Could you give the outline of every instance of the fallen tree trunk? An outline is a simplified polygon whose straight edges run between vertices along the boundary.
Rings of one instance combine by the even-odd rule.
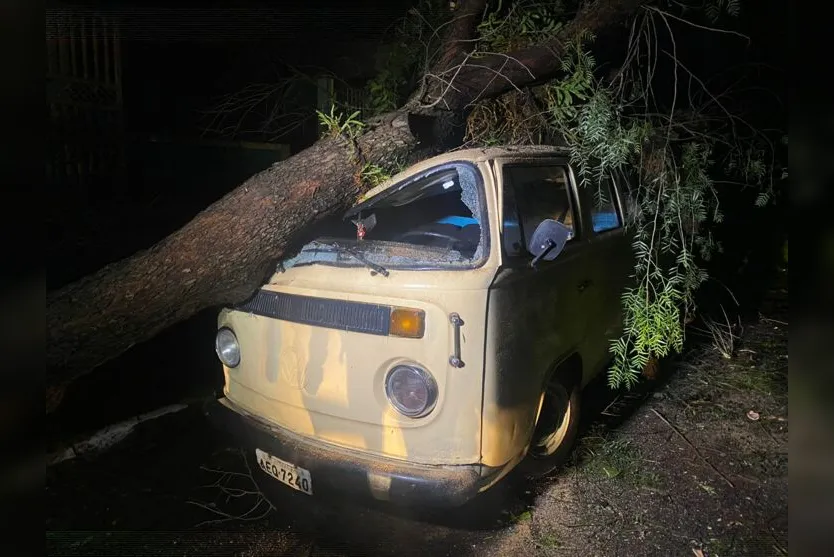
[[[454,74],[453,78],[427,80],[425,90],[404,109],[390,114],[369,125],[354,144],[342,138],[326,139],[256,175],[197,215],[191,222],[152,247],[47,295],[47,414],[58,406],[66,383],[205,308],[244,300],[265,281],[282,255],[300,239],[303,231],[324,217],[349,208],[364,188],[358,175],[364,161],[379,164],[395,158],[413,159],[454,146],[462,140],[462,126],[472,102],[551,77],[559,70],[566,43],[582,30],[598,33],[623,22],[645,0],[598,0],[579,12],[573,22],[562,29],[561,40],[510,55],[487,55],[478,59],[477,65],[466,65],[466,42],[474,36],[473,29],[486,1],[475,0],[462,10],[464,16],[446,39],[448,47],[433,75]]]
[[[354,203],[363,188],[359,178],[360,162],[351,143],[341,138],[320,140],[308,149],[257,174],[200,213],[186,225],[151,248],[108,266],[47,296],[47,371],[61,384],[123,352],[135,344],[150,338],[165,328],[211,306],[242,301],[258,288],[268,277],[280,257],[304,229],[326,216],[347,208]],[[365,160],[379,163],[414,152],[418,147],[418,140],[410,129],[407,113],[394,113],[382,119],[358,140],[358,151]],[[54,392],[51,407],[60,401],[59,392]]]
[[[458,64],[446,62],[441,71],[436,71],[429,74],[432,85],[430,98],[432,106],[437,106],[447,110],[461,110],[479,100],[493,98],[511,90],[544,82],[554,77],[562,68],[563,57],[569,48],[571,42],[588,35],[598,36],[618,27],[625,27],[630,24],[631,18],[642,6],[648,4],[650,0],[596,0],[585,5],[568,24],[563,27],[555,40],[508,53],[496,53],[482,54],[474,59],[458,59]]]

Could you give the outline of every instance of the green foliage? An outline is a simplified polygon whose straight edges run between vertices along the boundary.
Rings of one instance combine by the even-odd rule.
[[[551,111],[555,118],[554,123],[568,140],[573,164],[577,167],[580,186],[592,186],[596,188],[595,195],[598,200],[604,201],[604,192],[602,188],[602,180],[616,170],[624,168],[641,150],[642,142],[652,129],[644,122],[625,124],[621,116],[621,108],[614,103],[611,93],[604,88],[598,87],[591,95],[574,117],[570,117],[571,112],[561,112]]]
[[[734,17],[738,16],[741,10],[741,0],[708,0],[705,5],[704,8],[706,14],[709,19],[714,22],[718,20],[723,13]]]
[[[609,372],[609,386],[613,388],[634,386],[651,357],[661,358],[682,350],[684,338],[684,323],[694,307],[694,293],[708,276],[696,263],[696,254],[706,261],[717,247],[706,225],[723,221],[710,171],[714,165],[711,155],[715,141],[705,136],[678,144],[669,141],[669,128],[648,118],[625,118],[623,105],[617,101],[613,90],[598,84],[576,80],[576,70],[567,76],[569,84],[580,83],[585,101],[579,110],[564,110],[560,104],[550,105],[551,122],[566,137],[581,187],[594,187],[597,203],[604,203],[603,181],[635,165],[640,170],[634,194],[635,205],[629,219],[635,258],[634,285],[623,292],[624,334],[610,344],[613,362]],[[761,151],[749,148],[731,152],[736,159],[734,168],[749,182],[760,185],[766,173]],[[572,68],[582,68],[580,73],[587,74],[588,57],[578,48],[573,51]]]
[[[419,65],[419,49],[415,49],[413,44],[409,44],[411,39],[407,36],[403,36],[396,41],[383,45],[377,53],[375,76],[367,82],[366,87],[370,101],[370,107],[372,114],[377,115],[396,109],[401,105],[404,91],[413,86],[415,72]]]
[[[561,0],[542,1],[538,0],[518,0],[506,6],[499,0],[496,7],[488,12],[478,27],[479,43],[479,50],[490,52],[507,52],[542,42],[554,36],[564,25],[565,6]]]
[[[320,111],[316,111],[319,122],[322,128],[323,136],[333,138],[344,137],[353,141],[366,125],[358,118],[361,111],[356,111],[350,114],[346,118],[342,112],[336,112],[336,106],[332,104],[329,114],[324,113]]]
[[[648,469],[646,462],[638,447],[630,441],[607,432],[600,426],[592,427],[588,435],[581,440],[577,454],[580,473],[607,481],[610,480],[623,481],[635,487],[656,488],[660,482],[659,476]]]
[[[746,183],[753,184],[763,189],[757,195],[755,202],[756,207],[764,207],[773,199],[773,188],[766,181],[769,175],[769,170],[765,162],[765,153],[764,149],[749,146],[742,150],[735,151],[730,154],[726,167],[727,172],[740,176]]]
[[[732,152],[728,158],[726,168],[728,172],[740,175],[746,182],[758,185],[762,184],[767,175],[767,168],[764,162],[765,152],[763,149],[750,146],[742,150]]]
[[[649,361],[683,350],[685,324],[695,310],[694,293],[708,277],[700,264],[722,248],[713,238],[710,227],[723,221],[713,175],[720,170],[759,190],[755,205],[763,206],[773,200],[773,160],[757,138],[741,138],[736,134],[739,125],[703,83],[695,79],[711,99],[704,106],[694,107],[691,84],[685,113],[678,102],[659,107],[651,86],[659,54],[658,29],[670,29],[665,11],[646,10],[635,23],[623,65],[605,81],[589,46],[595,39],[588,32],[570,35],[559,79],[475,103],[467,123],[466,142],[479,145],[554,143],[566,144],[581,187],[592,188],[596,204],[607,203],[607,180],[628,175],[627,190],[626,227],[631,236],[635,264],[630,286],[621,294],[625,330],[609,347],[614,360],[607,379],[611,388],[632,387]],[[377,76],[367,83],[373,113],[387,112],[401,105],[405,94],[414,89],[439,54],[442,22],[448,22],[448,1],[422,0],[397,27],[394,41],[388,41],[377,58]],[[580,5],[574,0],[495,0],[478,26],[478,39],[471,48],[474,59],[491,52],[506,53],[535,44],[564,40],[559,34]],[[701,8],[710,19],[738,15],[741,0],[708,0]],[[329,116],[318,114],[327,134],[351,136],[359,128],[331,112]],[[360,178],[371,187],[383,182],[391,175],[378,165],[364,164]],[[677,65],[676,52],[667,53]],[[715,124],[730,119],[732,125]]]
[[[468,121],[467,140],[476,144],[536,143],[551,138],[566,144],[581,187],[591,187],[597,204],[606,203],[606,180],[628,174],[636,177],[628,184],[629,209],[625,221],[632,238],[635,263],[631,284],[622,294],[624,333],[610,344],[613,361],[607,381],[612,388],[635,386],[649,360],[683,350],[684,326],[694,311],[694,294],[708,275],[698,264],[722,248],[713,239],[710,226],[724,221],[712,175],[718,170],[714,157],[717,150],[721,152],[724,172],[762,190],[756,203],[763,206],[771,197],[768,181],[773,169],[766,163],[766,151],[755,141],[740,141],[732,132],[691,132],[690,123],[674,111],[658,115],[658,109],[648,107],[652,84],[639,73],[649,64],[637,58],[630,60],[636,69],[619,86],[599,80],[597,65],[587,45],[595,39],[586,34],[574,39],[567,50],[560,78],[522,92],[512,92],[499,99],[478,102]],[[508,50],[556,38],[561,3],[537,3],[520,0],[501,13],[501,7],[488,14],[481,26],[481,50]],[[713,4],[730,15],[738,14],[738,0],[711,0]],[[636,103],[641,99],[647,103],[641,112]],[[648,42],[654,35],[645,31]],[[544,11],[555,19],[543,17]]]
[[[360,177],[363,183],[367,184],[371,188],[375,187],[385,182],[391,178],[391,173],[390,173],[380,166],[372,163],[366,163],[360,171]]]
[[[692,306],[694,292],[706,278],[706,273],[696,265],[693,250],[701,224],[710,217],[708,192],[713,186],[707,174],[709,150],[700,143],[687,143],[680,154],[680,166],[675,166],[674,155],[668,147],[662,156],[671,161],[666,167],[656,170],[652,180],[642,181],[643,193],[638,200],[638,215],[632,222],[636,286],[627,289],[622,296],[624,316],[624,334],[612,342],[611,350],[614,360],[609,373],[609,387],[633,386],[652,356],[660,358],[683,349],[683,316]],[[702,243],[702,252],[709,253],[711,245]]]
[[[374,78],[370,80],[366,86],[368,90],[370,101],[372,114],[377,115],[396,109],[399,105],[400,97],[398,92],[403,80],[398,71],[390,68],[383,68]]]
[[[583,43],[581,39],[571,42],[570,55],[564,57],[562,64],[562,69],[565,74],[563,79],[548,83],[544,88],[546,103],[552,119],[556,123],[569,121],[577,116],[577,101],[587,101],[594,90],[594,80],[593,71],[596,64],[594,57],[590,52],[583,49]],[[590,36],[585,38],[590,40]]]
[[[366,87],[369,99],[371,115],[376,115],[391,111],[401,106],[406,96],[414,90],[422,75],[424,69],[430,65],[442,35],[436,31],[448,17],[448,1],[436,0],[418,0],[417,4],[396,24],[391,33],[377,51],[375,66],[375,76],[367,82]]]
[[[517,515],[511,512],[511,520],[517,524],[525,522],[532,520],[533,516],[531,510],[526,510]]]

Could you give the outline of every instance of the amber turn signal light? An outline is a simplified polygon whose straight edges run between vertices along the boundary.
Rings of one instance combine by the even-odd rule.
[[[404,308],[393,308],[391,312],[389,334],[392,336],[396,336],[408,338],[422,338],[425,331],[425,314],[423,310]]]

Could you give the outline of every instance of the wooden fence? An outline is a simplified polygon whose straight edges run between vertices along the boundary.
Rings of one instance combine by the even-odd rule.
[[[317,109],[326,113],[330,110],[331,103],[335,102],[349,112],[360,110],[360,118],[366,118],[369,114],[369,110],[370,100],[367,92],[363,87],[351,85],[328,74],[317,78],[318,99],[317,104]]]
[[[74,194],[94,193],[90,190],[109,190],[120,185],[125,165],[123,126],[121,44],[118,20],[114,17],[90,12],[66,12],[48,14],[46,32],[46,75],[49,124],[49,135],[46,172],[49,183],[56,186],[71,188]]]

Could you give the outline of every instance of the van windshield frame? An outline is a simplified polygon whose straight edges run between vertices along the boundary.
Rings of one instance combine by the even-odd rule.
[[[464,270],[482,267],[490,256],[490,223],[483,173],[477,165],[467,161],[454,161],[435,166],[407,177],[354,206],[339,217],[334,217],[322,226],[322,234],[302,247],[296,255],[282,262],[281,269],[314,264],[342,267],[357,267],[365,265],[347,251],[328,246],[334,242],[387,269],[430,270]]]

